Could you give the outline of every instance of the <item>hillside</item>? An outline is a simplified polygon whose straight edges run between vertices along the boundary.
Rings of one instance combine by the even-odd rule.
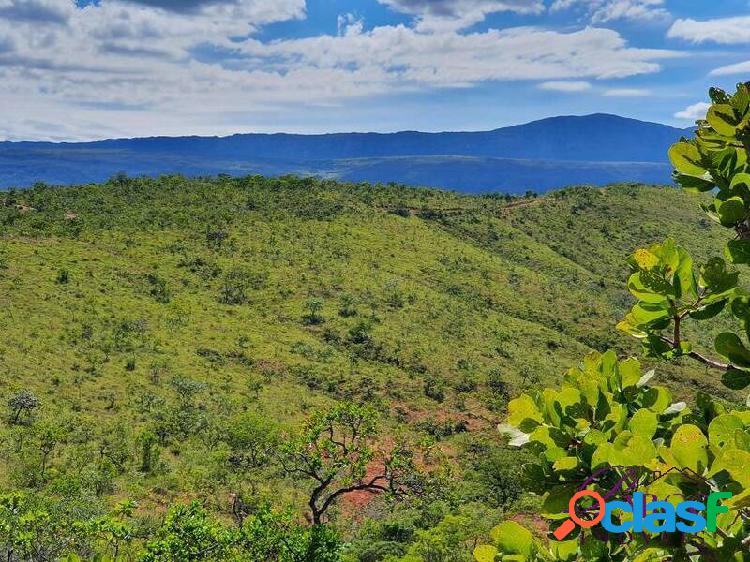
[[[0,424],[4,470],[0,475],[2,490],[31,489],[53,496],[85,498],[86,509],[95,511],[124,498],[137,499],[143,514],[189,498],[202,498],[219,513],[229,515],[228,493],[239,490],[302,508],[300,485],[273,472],[241,473],[231,470],[232,428],[265,420],[285,429],[295,427],[318,407],[343,399],[372,404],[383,412],[389,437],[402,432],[432,443],[445,464],[467,474],[481,473],[479,461],[466,451],[497,451],[501,445],[493,427],[501,417],[508,395],[555,379],[587,350],[613,347],[623,353],[637,352],[631,340],[613,329],[631,302],[624,289],[627,255],[637,247],[673,235],[700,259],[721,245],[725,233],[705,220],[694,197],[670,188],[635,185],[572,188],[540,198],[467,196],[449,192],[298,179],[224,178],[189,181],[178,175],[155,179],[118,179],[105,184],[6,192],[0,196],[0,373],[0,399],[4,404],[20,389],[32,390],[41,400],[37,424],[54,423],[65,428],[42,462],[38,442],[11,424]],[[690,363],[680,367],[657,366],[677,395],[694,386],[720,392],[710,374]],[[151,426],[163,432],[160,470],[146,476],[138,471],[139,434]],[[101,475],[95,461],[118,434],[126,469]],[[196,382],[197,418],[164,417],[180,405],[185,381]],[[481,477],[469,491],[461,489],[456,505],[495,491]]]
[[[667,147],[689,131],[607,114],[594,114],[586,116],[560,116],[490,131],[425,133],[410,131],[387,134],[365,133],[344,133],[320,135],[272,134],[242,134],[224,138],[204,137],[121,139],[84,143],[0,142],[0,187],[27,186],[39,181],[56,184],[103,181],[121,171],[130,175],[176,173],[190,176],[213,175],[226,172],[236,175],[256,173],[268,175],[296,174],[326,177],[345,181],[394,182],[421,186],[451,188],[466,192],[495,191],[522,193],[527,190],[545,190],[578,183],[604,184],[621,181],[641,181],[645,183],[668,183],[671,171],[663,157]]]

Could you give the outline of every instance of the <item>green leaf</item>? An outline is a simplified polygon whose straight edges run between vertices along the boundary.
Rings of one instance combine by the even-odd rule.
[[[739,273],[728,270],[726,262],[722,258],[714,257],[699,268],[699,285],[704,288],[708,289],[713,295],[724,293],[737,286]]]
[[[556,486],[549,491],[545,497],[542,506],[541,514],[544,518],[552,520],[563,520],[568,518],[568,505],[571,498],[574,494],[576,490],[571,484],[567,486]]]
[[[746,264],[750,263],[750,240],[730,240],[727,244],[725,251],[726,256],[732,263],[739,264]]]
[[[553,469],[557,471],[566,471],[575,470],[578,465],[578,458],[574,456],[567,456],[556,460],[553,465]]]
[[[713,129],[718,133],[727,137],[733,137],[736,133],[739,121],[734,114],[734,110],[729,104],[714,104],[709,109],[706,118]]]
[[[675,175],[675,179],[682,188],[687,191],[700,193],[707,192],[717,187],[713,181],[697,176],[682,174],[679,173]]]
[[[555,555],[557,560],[564,562],[575,560],[578,549],[578,540],[570,540],[566,541],[557,541],[551,542],[550,547]]]
[[[732,479],[739,483],[744,488],[750,487],[750,470],[747,469],[750,465],[750,452],[734,449],[727,449],[716,459],[711,468],[711,477],[719,473],[725,471],[729,474]]]
[[[719,314],[723,310],[727,303],[727,299],[724,299],[702,307],[689,313],[690,317],[697,320],[705,320],[713,318]]]
[[[490,532],[490,536],[501,551],[505,554],[519,554],[527,557],[531,556],[533,548],[533,537],[530,531],[514,521],[506,521],[495,527]]]
[[[513,426],[523,430],[522,424],[529,421],[535,426],[543,421],[542,415],[531,397],[523,393],[520,397],[513,400],[508,403],[508,422]]]
[[[718,353],[734,364],[741,367],[750,367],[750,351],[744,345],[739,337],[733,333],[726,332],[718,335],[715,341],[715,348]]]
[[[479,562],[495,562],[496,556],[500,553],[496,547],[489,545],[478,545],[474,550],[473,554],[476,561]]]
[[[740,418],[731,414],[724,414],[715,418],[710,423],[708,431],[710,444],[722,448],[727,444],[734,442],[734,434],[737,429],[744,430],[744,424]]]
[[[660,386],[655,386],[650,388],[644,393],[642,405],[657,414],[661,414],[672,402],[672,394],[667,388]]]
[[[706,169],[702,166],[700,153],[695,145],[684,141],[681,141],[671,146],[668,152],[669,159],[674,167],[679,173],[692,176],[702,176],[706,173]]]
[[[750,91],[745,83],[739,83],[737,89],[737,91],[729,100],[732,107],[741,115],[747,113],[750,102]]]
[[[633,562],[662,562],[670,558],[670,552],[666,550],[661,548],[652,547],[648,548],[633,558]]]
[[[743,200],[739,197],[731,197],[725,201],[715,200],[715,206],[722,225],[726,227],[732,227],[744,220],[746,215],[745,206]]]
[[[630,358],[619,362],[618,369],[621,381],[621,385],[623,389],[636,385],[641,378],[641,366],[637,359],[633,358]]]
[[[730,369],[722,375],[722,383],[728,388],[732,390],[742,390],[750,386],[750,372],[737,369]]]
[[[654,412],[648,409],[641,408],[633,415],[629,423],[629,430],[635,435],[640,435],[649,439],[653,437],[656,432],[658,423],[657,416]]]
[[[701,474],[708,465],[708,441],[701,431],[697,426],[690,424],[680,425],[671,439],[670,451],[673,457],[680,467],[686,467]]]
[[[750,174],[744,172],[733,175],[730,187],[733,193],[733,194],[746,193],[750,193]]]
[[[660,274],[644,271],[640,271],[631,275],[628,281],[628,290],[637,298],[641,301],[648,303],[662,303],[668,300],[669,296],[676,296],[674,289],[668,281],[666,281]]]

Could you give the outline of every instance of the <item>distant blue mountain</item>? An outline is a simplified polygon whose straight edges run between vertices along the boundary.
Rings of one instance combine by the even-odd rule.
[[[102,181],[120,171],[130,175],[176,173],[192,176],[223,173],[238,175],[258,173],[268,175],[294,174],[323,176],[349,181],[393,182],[453,189],[470,192],[487,191],[518,192],[530,189],[540,191],[577,183],[602,184],[622,181],[669,183],[670,169],[665,156],[668,146],[691,131],[607,114],[594,114],[586,116],[561,116],[483,132],[457,132],[425,133],[408,131],[388,134],[368,133],[343,133],[320,135],[271,134],[240,134],[227,137],[162,137],[108,140],[83,143],[0,142],[0,187],[27,186],[40,181],[55,184],[85,183]]]

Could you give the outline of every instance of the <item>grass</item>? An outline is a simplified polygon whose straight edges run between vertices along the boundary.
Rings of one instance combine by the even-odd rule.
[[[42,399],[34,424],[53,423],[66,429],[54,446],[48,471],[39,479],[40,448],[32,429],[0,425],[3,466],[0,487],[6,490],[28,488],[56,493],[67,487],[87,491],[98,477],[107,479],[93,504],[109,505],[122,498],[138,499],[143,513],[155,513],[172,502],[197,497],[226,514],[229,491],[250,489],[279,503],[304,504],[304,489],[271,473],[238,474],[230,469],[226,430],[250,412],[289,430],[317,408],[343,399],[373,403],[383,412],[389,433],[403,432],[438,441],[449,462],[467,442],[466,435],[450,436],[455,428],[492,441],[507,397],[527,387],[552,383],[587,350],[613,347],[623,354],[638,353],[634,343],[613,328],[632,303],[625,290],[626,258],[635,248],[673,236],[699,258],[710,256],[727,234],[705,220],[695,198],[669,187],[630,185],[570,188],[537,198],[464,196],[449,192],[288,178],[197,179],[170,176],[157,179],[114,179],[109,184],[13,191],[0,195],[0,398],[4,404],[19,389],[30,389]],[[138,434],[165,421],[163,411],[180,403],[171,383],[176,377],[206,383],[197,396],[188,431],[168,433],[162,442],[159,469],[145,475],[138,470]],[[678,394],[695,385],[720,393],[714,377],[692,363],[658,367]],[[96,460],[118,437],[126,459],[120,471],[102,476]],[[321,301],[320,319],[310,315],[310,300]]]

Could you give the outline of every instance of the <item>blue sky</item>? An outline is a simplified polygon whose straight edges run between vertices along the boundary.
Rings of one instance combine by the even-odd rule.
[[[224,135],[242,132],[302,132],[428,130],[484,130],[560,114],[612,113],[687,127],[703,111],[709,85],[731,88],[738,81],[750,80],[750,1],[579,0],[0,0],[0,107],[4,108],[0,139],[71,140],[160,135]]]

